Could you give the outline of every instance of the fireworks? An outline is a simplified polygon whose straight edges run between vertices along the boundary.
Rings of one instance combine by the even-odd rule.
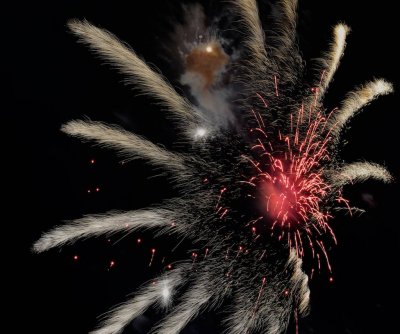
[[[168,264],[166,272],[151,283],[143,287],[129,300],[109,313],[107,318],[94,333],[101,334],[118,334],[134,319],[155,305],[165,310],[165,318],[153,328],[154,333],[178,333],[195,317],[206,309],[218,308],[222,303],[229,301],[224,322],[228,333],[249,333],[259,331],[274,334],[285,332],[290,318],[307,315],[309,306],[308,274],[302,270],[302,257],[310,256],[319,269],[323,257],[327,270],[332,270],[325,241],[337,242],[329,221],[336,210],[344,207],[351,212],[355,210],[342,195],[342,186],[372,178],[388,183],[392,178],[385,168],[368,162],[342,163],[336,155],[341,132],[353,115],[377,97],[392,92],[392,85],[381,79],[372,81],[350,93],[338,108],[326,112],[321,102],[343,55],[348,27],[342,24],[335,26],[333,41],[319,64],[318,75],[310,85],[302,81],[303,63],[296,46],[296,0],[280,0],[275,4],[272,39],[267,41],[260,22],[256,0],[236,0],[227,4],[229,15],[237,19],[233,24],[244,32],[239,38],[242,46],[239,50],[219,27],[217,20],[207,26],[201,7],[197,5],[186,7],[184,25],[177,25],[173,34],[181,65],[180,80],[185,96],[180,96],[168,81],[152,69],[129,48],[112,34],[85,21],[70,21],[69,28],[90,48],[115,66],[137,90],[156,99],[175,125],[181,142],[187,143],[187,149],[179,153],[167,150],[139,136],[117,127],[94,121],[71,121],[61,128],[66,134],[116,150],[127,160],[140,158],[163,170],[180,193],[179,197],[167,200],[161,204],[140,210],[87,216],[47,232],[34,244],[34,251],[40,252],[88,237],[118,233],[128,233],[142,229],[153,229],[158,235],[175,234],[190,239],[194,250],[188,252],[188,262]],[[156,249],[150,249],[149,266],[155,265]],[[116,264],[111,260],[110,268]]]

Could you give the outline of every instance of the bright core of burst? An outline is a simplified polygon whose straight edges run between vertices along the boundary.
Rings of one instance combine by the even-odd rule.
[[[201,138],[206,137],[204,136],[208,133],[207,132],[205,128],[198,128],[195,130],[195,134],[194,136],[197,140],[197,138]]]
[[[161,289],[162,298],[164,305],[168,305],[170,301],[171,293],[170,289],[167,283],[163,283],[162,290]]]

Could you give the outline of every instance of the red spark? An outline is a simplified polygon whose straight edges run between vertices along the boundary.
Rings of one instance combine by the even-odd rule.
[[[139,244],[140,244],[142,240],[139,238],[137,240],[138,245]]]
[[[254,315],[254,314],[257,310],[259,301],[263,292],[266,281],[266,277],[263,277],[262,280],[262,282],[259,292],[257,299],[255,303],[253,315]]]
[[[78,255],[76,255],[72,258],[76,261],[79,259]]]
[[[196,261],[198,254],[194,252],[192,252],[192,257],[193,261],[192,262],[192,267]]]
[[[109,267],[111,268],[115,266],[115,261],[111,260],[113,261],[110,261],[110,263]]]
[[[294,312],[295,324],[295,333],[298,334],[299,334],[299,327],[298,314],[297,307]]]
[[[225,209],[220,216],[220,220],[221,219],[227,214],[228,210],[229,209]]]
[[[91,159],[90,162],[91,164],[95,164],[95,159]]]
[[[221,209],[221,207],[219,207],[219,204],[224,193],[227,189],[224,187],[223,187],[220,192],[216,206],[216,210],[217,208]]]

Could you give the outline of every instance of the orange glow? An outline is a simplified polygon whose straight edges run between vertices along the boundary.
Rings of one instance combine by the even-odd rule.
[[[216,76],[224,67],[229,61],[229,57],[224,51],[221,47],[219,43],[214,42],[206,45],[200,45],[192,49],[190,53],[186,57],[186,68],[188,72],[193,72],[201,75],[204,80],[204,89],[208,89],[214,84],[216,80]]]

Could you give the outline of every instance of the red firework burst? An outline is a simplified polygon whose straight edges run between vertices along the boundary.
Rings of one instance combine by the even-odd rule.
[[[290,114],[290,130],[285,134],[269,131],[260,112],[252,111],[257,125],[250,130],[255,144],[250,148],[253,153],[253,158],[244,157],[250,162],[256,173],[243,182],[256,189],[256,198],[261,204],[262,210],[266,214],[256,220],[267,222],[272,233],[282,240],[287,240],[289,248],[295,248],[298,256],[303,257],[305,253],[305,246],[309,246],[313,257],[315,256],[315,245],[325,256],[329,271],[331,268],[327,253],[321,236],[327,234],[336,242],[335,236],[329,224],[330,214],[324,203],[332,194],[331,188],[324,178],[324,164],[329,161],[328,145],[331,139],[330,135],[332,130],[327,123],[334,110],[326,117],[320,112],[310,111],[306,113],[303,106],[295,114]],[[266,108],[267,103],[259,95]],[[337,199],[344,200],[338,193]],[[312,90],[317,94],[317,88]]]

